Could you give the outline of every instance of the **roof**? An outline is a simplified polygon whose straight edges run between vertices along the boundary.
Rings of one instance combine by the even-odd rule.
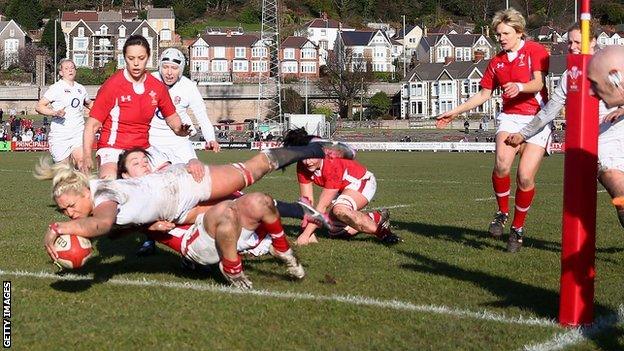
[[[202,40],[203,40],[210,46],[241,47],[251,47],[259,40],[258,36],[246,34],[244,35],[234,35],[230,36],[222,34],[213,35],[205,34],[200,36]]]
[[[90,21],[85,23],[91,30],[95,31],[99,30],[102,25],[108,26],[108,35],[117,35],[119,32],[119,28],[123,25],[126,29],[126,36],[128,36],[136,30],[143,22],[143,21],[124,22],[120,21],[114,22]]]
[[[452,44],[456,47],[471,47],[483,36],[490,45],[492,45],[491,40],[481,34],[429,34],[421,38],[421,45],[426,49],[435,46],[442,36],[446,36]]]
[[[301,48],[309,41],[306,37],[290,36],[283,40],[280,46],[282,48]]]
[[[436,80],[445,71],[449,73],[454,79],[464,79],[468,78],[475,68],[482,72],[486,70],[489,60],[481,60],[477,62],[467,61],[455,61],[446,65],[443,63],[419,63],[409,72],[408,77],[412,77],[415,75],[421,80]]]
[[[147,15],[147,19],[175,19],[175,17],[173,9],[169,8],[152,8],[148,10]]]
[[[402,27],[397,30],[395,36],[394,35],[393,39],[399,40],[403,39],[403,29]],[[413,29],[417,27],[418,26],[413,25],[409,25],[405,27],[405,35],[408,35]]]
[[[27,31],[20,25],[16,22],[14,20],[11,20],[7,21],[0,21],[0,32],[1,32],[6,28],[9,23],[13,22],[23,33],[25,36],[27,33]]]
[[[104,22],[110,22],[121,21],[122,19],[122,15],[120,12],[114,11],[101,11],[103,12],[98,12],[98,14],[97,21]]]
[[[349,31],[347,32],[341,32],[340,34],[345,45],[348,46],[365,46],[369,43],[373,36],[378,31]]]
[[[350,27],[343,25],[341,27],[341,22],[331,19],[316,18],[306,23],[304,26],[310,28],[341,28],[345,29]]]
[[[96,11],[80,10],[76,10],[74,11],[66,11],[62,12],[61,17],[61,21],[77,21],[81,20],[88,21],[98,21],[98,14]]]

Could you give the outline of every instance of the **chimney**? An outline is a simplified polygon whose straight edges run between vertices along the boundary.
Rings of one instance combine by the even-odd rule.
[[[478,50],[474,52],[474,57],[473,62],[478,62],[484,59],[484,52],[480,50]]]
[[[426,38],[428,30],[426,24],[423,29],[423,36],[425,36]]]
[[[231,31],[229,28],[226,32],[226,36],[229,37],[233,36],[232,35]]]
[[[325,12],[323,12],[321,13],[322,17],[323,20],[327,21],[327,13]]]
[[[455,58],[451,56],[447,56],[446,58],[445,56],[444,64],[445,66],[455,61],[454,59]]]
[[[486,37],[489,38],[490,36],[490,29],[489,25],[487,25],[485,26],[486,30]]]

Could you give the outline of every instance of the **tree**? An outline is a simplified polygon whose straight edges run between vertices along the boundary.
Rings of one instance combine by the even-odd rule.
[[[36,29],[40,27],[40,24],[43,17],[43,10],[38,0],[10,0],[6,9],[6,16],[11,19],[15,20],[18,24],[28,29]]]
[[[287,88],[282,90],[282,109],[284,113],[289,113],[296,114],[303,113],[305,109],[305,102],[298,92],[297,92],[291,88]]]
[[[54,55],[54,27],[55,21],[51,18],[47,23],[42,34],[41,42],[41,46],[47,49],[50,54]],[[60,21],[57,22],[57,37],[56,44],[57,54],[57,58],[56,63],[66,56],[66,44],[63,33],[61,28]],[[52,57],[53,62],[55,57]]]
[[[336,50],[328,56],[327,63],[324,67],[324,74],[318,82],[318,88],[322,91],[335,99],[338,105],[340,118],[352,119],[352,108],[354,100],[360,97],[367,90],[372,79],[372,75],[365,59],[361,57],[355,57],[349,48],[344,50]]]
[[[371,114],[373,118],[377,118],[386,114],[387,114],[391,106],[391,100],[385,92],[380,91],[372,96],[369,100],[369,107],[371,110]]]
[[[52,63],[51,58],[46,48],[40,47],[33,43],[27,43],[24,47],[19,50],[18,55],[18,59],[16,63],[15,62],[15,67],[19,68],[21,71],[34,74],[36,73],[36,57],[39,55],[46,57],[46,67],[50,67]]]

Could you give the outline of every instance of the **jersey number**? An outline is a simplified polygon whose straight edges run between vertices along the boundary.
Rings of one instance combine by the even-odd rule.
[[[77,98],[73,98],[70,103],[71,107],[76,108],[80,105],[80,100]]]

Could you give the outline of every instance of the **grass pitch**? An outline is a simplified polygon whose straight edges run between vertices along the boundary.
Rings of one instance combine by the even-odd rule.
[[[35,181],[30,172],[41,153],[0,153],[0,220],[0,276],[12,282],[12,340],[14,350],[85,349],[127,349],[340,350],[389,349],[424,350],[502,350],[531,349],[612,350],[624,348],[622,269],[624,258],[621,228],[604,190],[598,193],[596,318],[603,323],[596,329],[579,332],[557,326],[559,289],[563,158],[560,154],[546,159],[538,176],[537,194],[527,220],[525,247],[517,254],[504,253],[505,243],[488,238],[485,231],[495,209],[490,182],[493,154],[461,153],[407,153],[363,152],[357,156],[378,178],[378,193],[369,208],[390,207],[393,228],[406,242],[388,248],[363,234],[349,241],[320,238],[319,244],[295,249],[308,273],[301,283],[287,280],[284,267],[269,256],[245,261],[246,270],[254,284],[254,293],[241,293],[224,287],[210,275],[184,272],[179,266],[179,257],[162,248],[152,257],[140,258],[133,255],[142,238],[138,236],[117,240],[99,239],[93,242],[98,254],[82,269],[68,276],[57,276],[42,246],[42,235],[49,222],[63,219],[53,208],[48,182]],[[293,168],[271,174],[250,189],[264,191],[281,200],[297,200],[298,189]],[[219,154],[201,153],[202,160],[216,163],[234,162],[248,158],[252,152],[225,151]],[[297,222],[285,220],[292,240],[298,232]]]

